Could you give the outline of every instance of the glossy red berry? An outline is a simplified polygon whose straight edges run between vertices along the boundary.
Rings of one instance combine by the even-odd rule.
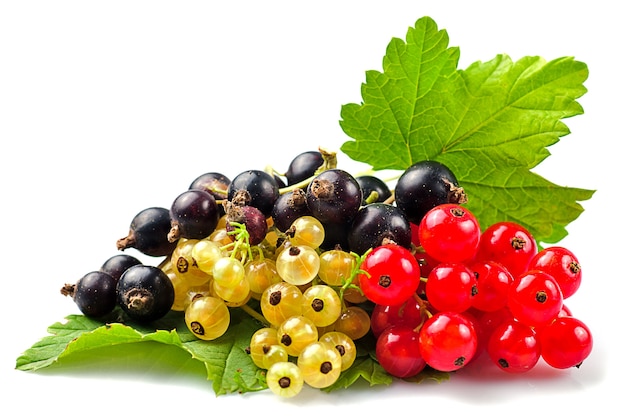
[[[500,369],[509,373],[521,373],[529,371],[536,365],[540,358],[541,349],[535,332],[533,328],[514,320],[508,320],[497,327],[492,333],[489,339],[487,347],[487,352],[490,358]]]
[[[397,305],[404,302],[415,293],[420,282],[420,270],[416,259],[409,250],[396,244],[385,244],[375,248],[366,255],[361,265],[362,274],[357,275],[362,293],[372,302],[383,305]]]
[[[463,314],[450,312],[438,312],[428,319],[420,329],[419,338],[420,353],[427,364],[435,370],[447,372],[458,370],[470,361],[476,353],[478,341],[477,333],[471,320],[467,319]]]
[[[394,325],[384,330],[377,340],[376,347],[376,356],[379,363],[389,374],[401,378],[407,378],[416,375],[426,367],[426,363],[422,357],[419,348],[419,334],[412,327],[405,325]]]
[[[463,263],[440,263],[429,273],[425,287],[426,298],[435,310],[442,311],[463,312],[471,307],[477,291],[477,281],[475,276],[471,270]]]
[[[524,274],[514,281],[509,290],[508,297],[508,306],[514,318],[527,325],[535,327],[546,325],[556,318],[561,310],[563,303],[563,298],[558,284],[553,277],[546,273],[536,270]]]
[[[425,252],[434,258],[442,262],[464,262],[473,259],[477,251],[480,239],[480,226],[475,216],[467,209],[458,204],[448,203],[436,206],[426,213],[419,224],[419,241]]]
[[[507,304],[508,291],[510,286],[513,281],[513,278],[509,271],[501,264],[491,261],[478,261],[468,266],[476,278],[476,284],[477,292],[472,300],[472,306],[480,311],[487,312],[495,311],[504,308]]]
[[[579,367],[584,360],[590,355],[593,345],[593,338],[590,330],[587,325],[577,318],[571,317],[561,317],[539,330],[539,339],[541,346],[541,355],[548,365],[556,368],[563,369],[573,367]]]
[[[574,254],[569,249],[559,246],[552,246],[542,250],[533,257],[529,264],[528,269],[535,269],[543,271],[551,275],[557,281],[565,299],[571,296],[577,291],[581,284],[582,274],[580,263]]]
[[[514,278],[519,276],[527,270],[531,259],[538,251],[537,244],[531,233],[521,225],[514,222],[504,221],[490,225],[481,235],[479,246],[476,256],[476,260],[487,261],[494,261],[504,265]]]

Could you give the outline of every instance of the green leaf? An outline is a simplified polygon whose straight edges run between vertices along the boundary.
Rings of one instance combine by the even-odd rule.
[[[489,62],[475,62],[465,70],[458,69],[459,50],[448,46],[447,31],[438,29],[432,18],[424,17],[408,30],[405,40],[393,39],[388,46],[383,62],[383,72],[367,71],[362,91],[363,104],[347,104],[342,107],[340,124],[345,133],[353,139],[345,142],[340,149],[352,159],[371,165],[373,170],[391,169],[402,170],[421,160],[436,160],[450,167],[467,193],[469,200],[467,206],[477,217],[483,227],[502,220],[513,220],[527,227],[539,242],[557,242],[567,234],[565,227],[582,213],[583,209],[579,202],[590,198],[595,191],[559,186],[530,171],[550,154],[548,148],[570,132],[562,119],[582,114],[584,110],[576,100],[587,92],[583,84],[588,76],[587,65],[568,56],[548,62],[539,57],[525,57],[514,63],[507,55],[499,55]]]
[[[104,324],[100,321],[79,315],[69,315],[64,323],[58,322],[48,328],[50,335],[45,337],[24,352],[16,361],[17,370],[31,371],[38,370],[69,359],[79,357],[88,360],[90,352],[95,359],[98,350],[120,345],[133,346],[138,350],[136,343],[154,342],[177,348],[189,354],[196,361],[202,362],[205,366],[208,380],[212,380],[214,392],[219,395],[235,392],[245,392],[267,388],[259,371],[245,351],[252,335],[259,327],[258,323],[239,310],[233,309],[231,313],[231,325],[225,335],[213,341],[198,340],[186,327],[182,313],[172,312],[162,319],[149,326],[133,323],[124,324],[115,322]],[[151,352],[152,346],[144,345],[146,352]]]

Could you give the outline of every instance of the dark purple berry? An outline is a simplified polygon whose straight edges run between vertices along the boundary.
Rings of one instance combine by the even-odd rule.
[[[363,197],[362,205],[364,205],[369,203],[384,202],[392,196],[389,186],[381,179],[375,176],[367,175],[357,176],[356,179],[362,189]]]
[[[400,176],[395,187],[395,205],[402,210],[410,222],[418,225],[427,211],[441,204],[448,203],[462,203],[466,202],[466,196],[457,179],[450,169],[441,163],[434,161],[420,161],[411,166]]]
[[[170,311],[174,301],[174,287],[169,277],[164,271],[157,267],[146,265],[138,265],[129,268],[122,275],[118,281],[116,289],[117,297],[117,303],[130,318],[139,322],[149,322],[162,318]]]
[[[145,255],[157,257],[170,255],[176,247],[176,242],[170,242],[168,238],[168,234],[171,228],[171,219],[169,209],[158,207],[150,207],[139,212],[132,220],[130,226],[128,235],[122,238],[117,241],[117,249],[122,251],[128,248],[134,248]]]
[[[267,219],[259,209],[249,205],[241,206],[232,204],[227,205],[226,214],[226,230],[229,232],[233,231],[237,228],[233,223],[241,224],[245,225],[246,230],[249,235],[249,245],[258,245],[264,240],[268,231],[268,226]]]
[[[287,184],[290,185],[296,184],[313,176],[317,170],[324,162],[324,160],[321,152],[317,151],[306,151],[296,156],[291,162],[285,174],[287,180]]]
[[[125,270],[135,265],[141,264],[140,260],[130,255],[126,254],[116,254],[111,257],[104,262],[100,268],[99,271],[106,273],[112,276],[117,282]]]
[[[208,237],[216,228],[219,218],[218,206],[213,195],[206,191],[202,190],[187,190],[179,195],[174,201],[171,206],[170,212],[171,220],[171,229],[168,235],[168,239],[173,242],[180,238],[193,239],[202,239]]]
[[[356,179],[349,172],[339,169],[329,169],[317,175],[308,186],[306,193],[308,207],[314,217],[324,224],[349,224],[360,208],[362,201],[362,191]]]
[[[286,232],[297,218],[311,214],[306,202],[306,195],[303,189],[297,189],[280,195],[276,201],[271,214],[275,227],[282,232]]]
[[[271,212],[275,202],[279,196],[279,187],[274,177],[266,172],[259,170],[250,170],[239,173],[232,181],[229,186],[227,196],[228,200],[234,204],[240,206],[250,205],[260,210],[266,218],[271,216]]]
[[[385,203],[373,203],[362,207],[354,218],[348,237],[350,250],[362,255],[369,249],[383,244],[386,240],[391,241],[410,250],[412,241],[411,226],[409,222],[402,211],[393,205]]]
[[[76,281],[76,284],[67,284],[60,290],[63,295],[72,297],[78,308],[85,316],[94,317],[101,317],[108,314],[113,311],[116,306],[116,280],[110,275],[104,272],[98,271],[94,271],[88,273]]]

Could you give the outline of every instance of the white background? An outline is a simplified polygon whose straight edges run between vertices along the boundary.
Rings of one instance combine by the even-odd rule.
[[[96,417],[133,411],[162,416],[215,413],[214,408],[229,407],[229,413],[322,414],[329,410],[357,416],[378,407],[418,414],[456,415],[465,412],[547,415],[549,411],[596,412],[623,379],[620,305],[624,279],[622,242],[623,228],[618,146],[623,142],[621,103],[624,96],[624,25],[616,2],[528,1],[516,3],[477,1],[379,1],[253,2],[183,2],[129,1],[5,1],[0,4],[0,98],[2,277],[3,281],[0,414],[6,417],[9,410],[30,413],[57,411],[70,417],[86,414]],[[269,392],[217,397],[202,376],[181,376],[170,370],[149,370],[101,360],[77,370],[31,373],[14,370],[16,357],[46,334],[46,327],[77,311],[71,300],[60,295],[60,287],[97,268],[116,251],[114,242],[126,234],[131,217],[147,206],[167,206],[198,174],[216,170],[231,177],[243,170],[271,165],[283,171],[294,154],[321,146],[337,150],[347,138],[338,125],[341,104],[360,102],[360,85],[367,69],[380,70],[385,48],[393,36],[402,38],[418,18],[429,15],[449,33],[451,46],[461,47],[461,68],[504,52],[516,60],[526,55],[540,55],[549,60],[570,55],[589,64],[588,92],[580,101],[586,113],[565,121],[573,132],[550,149],[553,154],[536,170],[557,184],[597,190],[582,216],[569,226],[570,235],[561,242],[577,253],[585,273],[580,291],[566,303],[591,327],[595,340],[594,352],[579,370],[555,371],[542,367],[521,377],[495,372],[464,371],[445,383],[368,388],[365,384],[329,395],[309,389],[293,400],[278,399]],[[340,167],[357,167],[340,154]]]

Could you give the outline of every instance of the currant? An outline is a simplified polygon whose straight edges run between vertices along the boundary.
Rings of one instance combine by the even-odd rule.
[[[250,340],[249,349],[250,357],[255,365],[260,368],[264,368],[264,360],[266,355],[272,346],[278,345],[278,336],[276,328],[270,327],[262,327],[254,332]]]
[[[240,284],[245,278],[245,268],[243,264],[239,259],[232,257],[223,257],[217,260],[213,268],[212,273],[213,281],[223,287],[234,287]]]
[[[477,281],[476,277],[470,269],[463,263],[450,263],[442,262],[431,271],[428,277],[425,287],[425,291],[426,297],[434,309],[439,311],[464,312],[472,306],[474,297],[477,295]]]
[[[318,341],[327,343],[334,347],[338,351],[341,356],[341,370],[344,371],[348,369],[353,365],[357,355],[357,348],[353,340],[349,336],[344,333],[336,331],[329,331],[323,333]]]
[[[477,251],[481,234],[480,226],[475,216],[467,209],[457,204],[448,203],[436,206],[427,212],[423,217],[419,225],[419,241],[426,253],[441,262],[465,262],[473,259]]]
[[[288,318],[278,326],[277,331],[279,344],[284,347],[289,355],[294,357],[298,357],[304,348],[312,342],[318,341],[319,335],[318,330],[312,320],[301,315],[297,315]]]
[[[279,187],[274,177],[266,172],[259,170],[247,170],[234,177],[229,185],[227,192],[228,201],[238,206],[250,205],[260,210],[266,218],[270,216],[275,203],[279,196]]]
[[[349,279],[356,264],[356,257],[352,254],[346,251],[339,249],[326,250],[320,254],[320,267],[318,273],[320,279],[329,286],[341,286]]]
[[[345,308],[333,326],[334,331],[341,332],[347,335],[353,340],[358,340],[366,336],[370,330],[371,324],[371,320],[367,311],[359,305],[353,305]]]
[[[173,202],[170,209],[171,219],[171,228],[168,234],[168,241],[173,242],[180,238],[197,239],[202,239],[210,235],[216,228],[220,215],[216,201],[212,194],[203,190],[192,190],[185,191],[176,197]]]
[[[128,234],[124,237],[117,240],[116,245],[118,250],[124,250],[129,248],[133,248],[146,255],[156,257],[165,256],[169,256],[176,246],[176,242],[170,242],[168,238],[168,234],[171,229],[171,218],[169,209],[158,207],[149,207],[138,212],[131,221]]]
[[[505,267],[498,263],[491,261],[478,261],[470,264],[468,267],[473,273],[476,278],[476,285],[477,291],[472,300],[472,306],[477,309],[484,312],[495,311],[504,308],[507,304],[508,291],[510,286],[513,281],[513,277]]]
[[[359,285],[364,295],[373,303],[385,305],[395,305],[403,303],[416,292],[420,281],[420,274],[418,262],[408,249],[396,244],[384,244],[375,248],[366,255],[361,265],[362,273],[358,274]]]
[[[352,175],[345,170],[337,169],[330,169],[322,172],[316,176],[307,187],[306,193],[307,203],[312,215],[323,223],[335,224],[349,224],[357,213],[361,205],[362,199],[362,192],[358,183]]]
[[[541,350],[534,328],[514,320],[509,320],[497,327],[492,333],[488,342],[487,351],[492,362],[497,365],[500,369],[509,373],[523,373],[532,369],[539,362]]]
[[[296,285],[304,285],[309,283],[317,276],[320,266],[320,257],[314,248],[304,245],[298,246],[291,246],[279,254],[276,259],[276,268],[281,278],[286,282]]]
[[[567,317],[559,317],[549,324],[539,330],[539,340],[541,347],[541,355],[545,362],[554,368],[563,369],[574,367],[579,367],[587,359],[591,352],[593,347],[593,337],[589,328],[584,322],[577,318],[569,316]]]
[[[336,291],[332,288],[326,285],[313,285],[303,291],[303,304],[302,315],[312,320],[316,327],[325,327],[334,323],[339,317],[341,313],[342,305],[340,298]]]
[[[303,181],[313,176],[319,168],[323,165],[324,161],[323,154],[319,151],[306,151],[299,154],[292,159],[285,174],[288,185],[293,185]]]
[[[248,237],[248,244],[252,246],[259,245],[265,238],[269,228],[266,217],[260,210],[253,206],[247,205],[240,206],[236,205],[228,204],[226,211],[226,231],[231,233],[244,224]]]
[[[493,261],[498,262],[503,265],[516,278],[527,270],[531,259],[537,254],[538,250],[536,241],[530,232],[521,225],[515,222],[507,221],[501,221],[493,224],[486,228],[481,235],[479,246],[476,256],[476,260],[485,261]]]
[[[267,370],[266,381],[269,389],[276,395],[286,398],[292,397],[300,393],[304,385],[304,381],[302,372],[296,363],[289,361],[275,363]]]
[[[113,277],[115,280],[117,282],[125,270],[134,265],[142,264],[142,262],[137,258],[127,254],[117,254],[112,256],[103,263],[100,268],[99,271],[106,273]]]
[[[387,328],[394,325],[405,325],[414,329],[418,328],[427,318],[427,313],[428,309],[427,302],[421,301],[416,297],[410,297],[404,303],[396,305],[387,305],[375,304],[372,310],[370,318],[372,334],[377,337]]]
[[[249,282],[251,295],[257,295],[256,299],[259,299],[261,294],[271,285],[278,283],[282,281],[278,272],[275,261],[271,258],[259,257],[251,260],[244,265],[245,278]]]
[[[558,283],[563,295],[563,299],[567,299],[577,291],[581,284],[582,274],[581,266],[577,258],[570,249],[559,246],[552,246],[543,249],[536,254],[531,260],[527,268],[530,270],[534,269],[543,271],[551,275]]]
[[[214,266],[218,260],[224,257],[224,253],[218,244],[207,237],[196,241],[191,250],[191,259],[194,261],[197,268],[207,274],[212,275]]]
[[[211,281],[214,295],[222,299],[228,307],[237,307],[246,304],[251,297],[249,281],[244,278],[242,278],[239,282],[233,285],[226,286],[222,285],[215,280]]]
[[[553,277],[548,274],[538,270],[533,270],[526,273],[514,280],[513,284],[510,286],[508,294],[508,307],[515,318],[524,324],[535,327],[546,325],[554,320],[558,315],[561,310],[563,303],[563,297],[557,282]]]
[[[411,249],[411,227],[403,212],[395,206],[385,203],[371,203],[360,208],[353,220],[348,236],[348,241],[350,250],[358,254],[363,254],[368,250],[376,247],[388,242],[393,242],[408,249]]]
[[[298,286],[282,281],[266,288],[263,292],[260,299],[260,307],[263,315],[269,323],[277,327],[288,318],[294,316],[301,315],[303,303],[303,294]]]
[[[286,349],[282,345],[276,344],[269,347],[269,348],[264,354],[262,358],[262,367],[260,368],[268,369],[275,363],[289,361],[289,356]]]
[[[431,209],[441,204],[450,203],[463,203],[467,200],[463,188],[459,186],[458,180],[451,170],[444,164],[434,161],[418,161],[405,170],[399,178],[395,187],[395,205],[402,210],[410,222],[419,225],[423,216]]]
[[[275,203],[272,209],[271,216],[277,229],[282,232],[286,232],[295,220],[302,216],[306,216],[311,214],[306,202],[306,195],[303,189],[298,188],[292,191],[280,194]]]
[[[370,175],[362,175],[355,177],[362,191],[363,196],[362,205],[380,202],[384,202],[392,196],[391,190],[385,181],[376,176]]]
[[[320,221],[314,217],[309,215],[305,215],[295,219],[285,233],[293,246],[305,245],[311,248],[316,249],[324,242],[325,236],[324,228]]]
[[[341,372],[342,366],[341,356],[337,349],[332,345],[328,343],[320,341],[314,341],[304,347],[297,359],[297,365],[302,372],[304,382],[310,386],[316,388],[325,388],[336,382]]]
[[[142,264],[131,267],[124,272],[116,285],[117,303],[130,318],[140,322],[149,322],[162,318],[170,311],[174,301],[174,288],[171,281],[165,272],[157,267]]]
[[[188,328],[194,335],[200,339],[208,341],[221,337],[228,329],[230,322],[230,312],[224,301],[219,298],[210,296],[195,297],[185,310],[185,322]]]
[[[185,281],[189,286],[200,285],[208,282],[211,277],[207,272],[199,268],[192,254],[195,247],[200,240],[181,238],[177,241],[176,247],[172,253],[170,260],[175,274]]]
[[[476,353],[478,341],[477,333],[471,321],[462,314],[453,312],[437,312],[424,323],[419,333],[419,349],[422,357],[427,365],[438,371],[450,372],[460,369],[470,361]]]
[[[207,172],[196,177],[189,186],[189,190],[203,190],[213,195],[216,201],[227,200],[227,190],[230,183],[230,179],[222,173],[214,172]],[[221,208],[223,206],[217,205]]]
[[[78,308],[85,316],[94,317],[101,317],[112,312],[116,306],[116,288],[117,280],[108,273],[100,271],[94,271],[86,274],[80,278],[73,284],[67,284],[61,289],[61,293],[72,298]]]
[[[377,337],[375,350],[376,358],[383,369],[393,376],[400,378],[408,378],[417,375],[426,367],[426,363],[420,352],[419,339],[419,333],[413,328],[407,325],[400,324],[388,327]]]

